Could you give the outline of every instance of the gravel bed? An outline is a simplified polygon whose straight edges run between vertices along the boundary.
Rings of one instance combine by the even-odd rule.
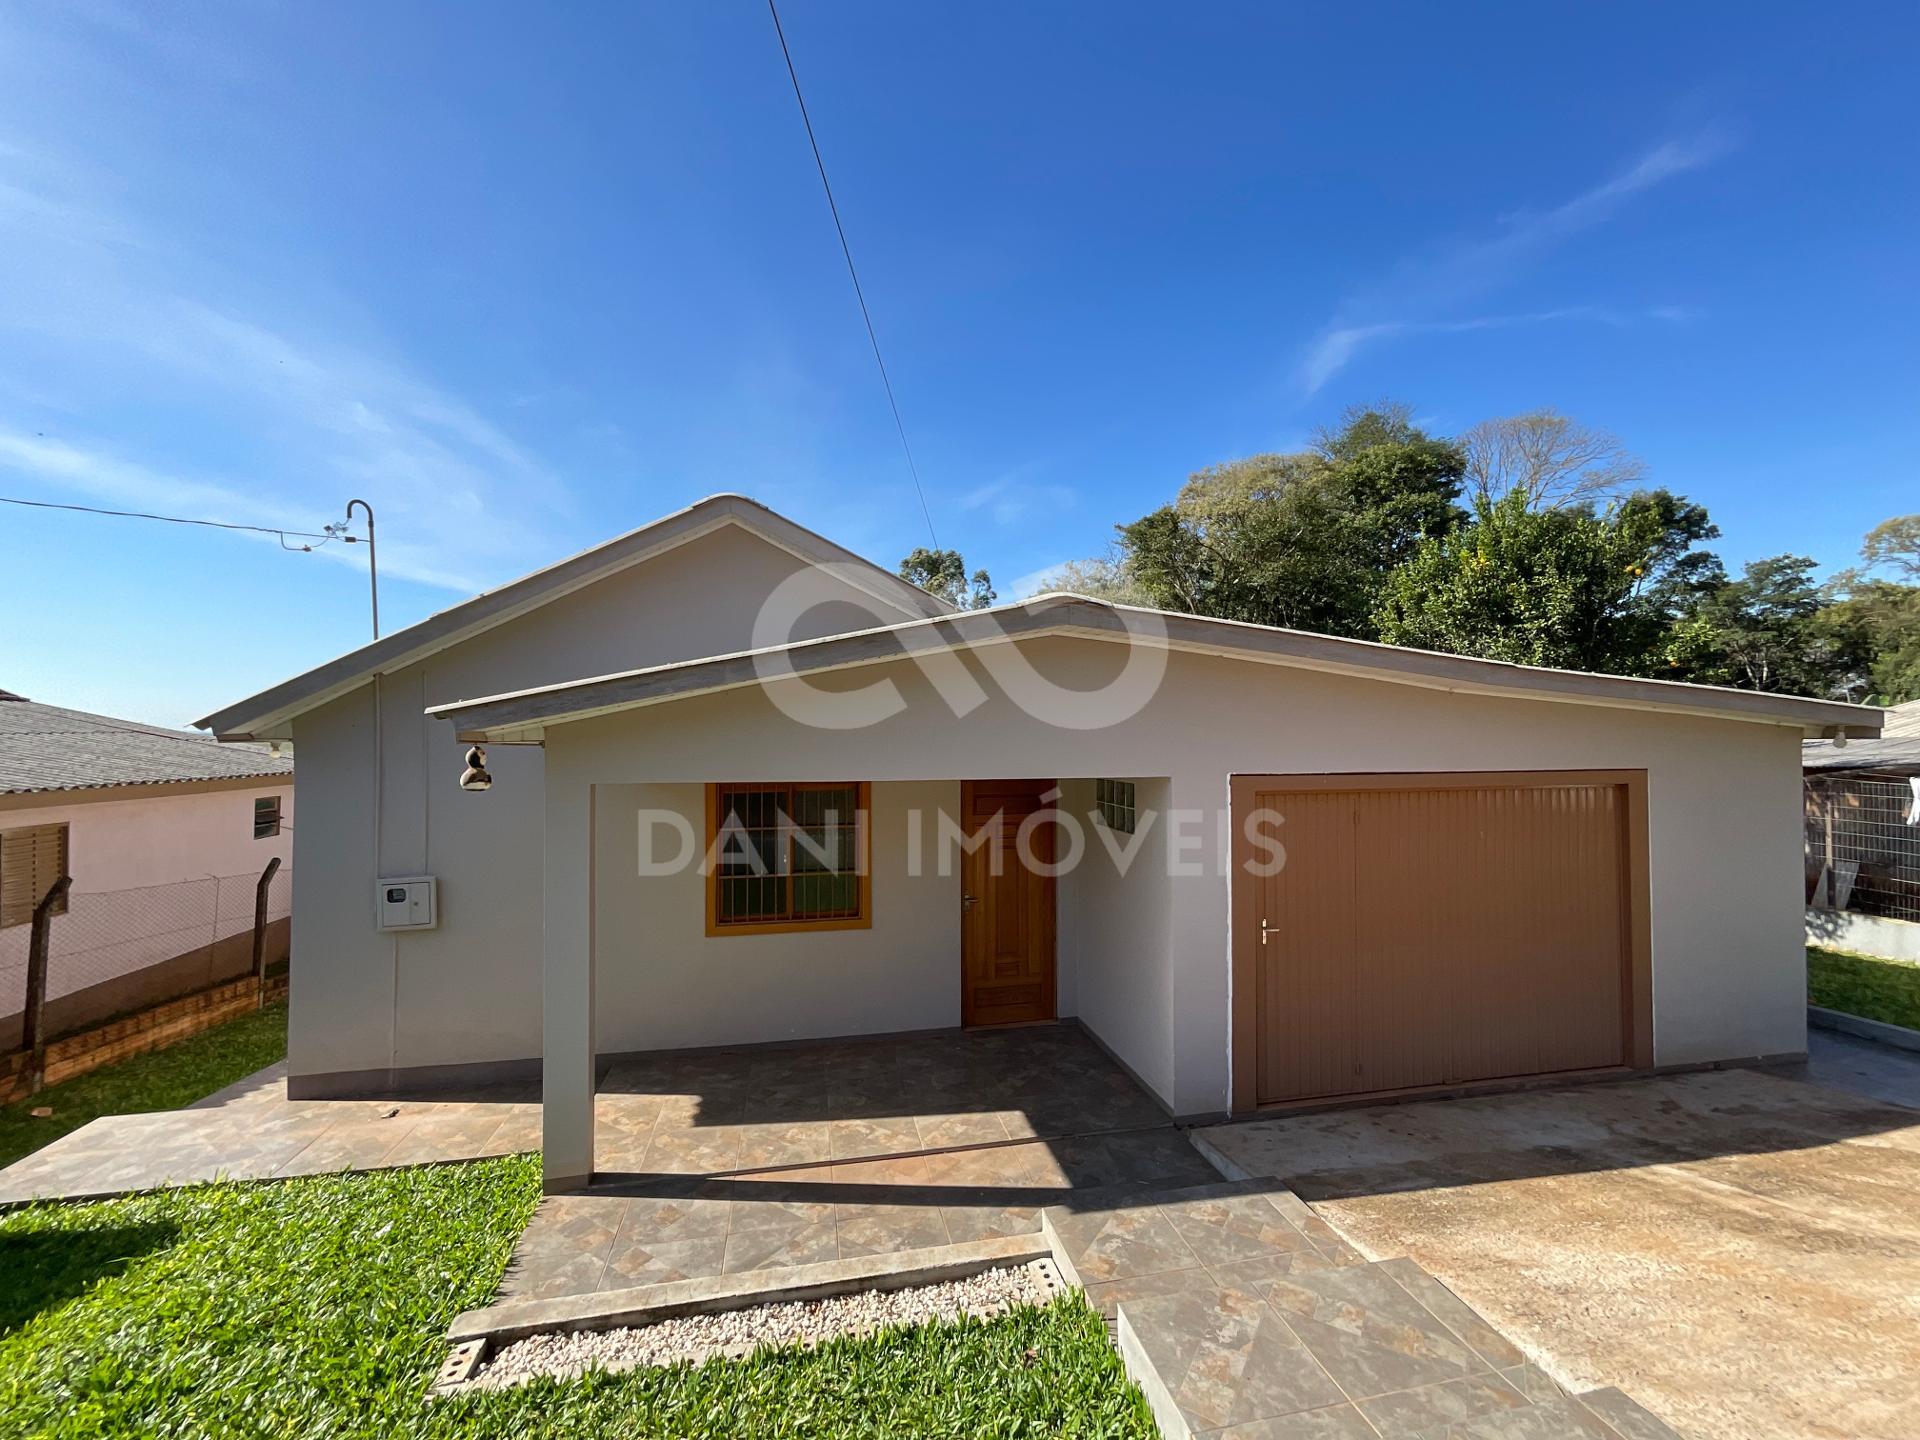
[[[1033,1263],[990,1270],[958,1280],[888,1291],[867,1291],[802,1302],[787,1302],[674,1318],[644,1327],[534,1335],[504,1347],[480,1366],[471,1384],[498,1389],[541,1377],[575,1377],[593,1368],[611,1371],[703,1360],[717,1354],[740,1358],[763,1346],[812,1345],[838,1336],[863,1334],[889,1327],[998,1315],[1018,1305],[1046,1305],[1058,1292],[1045,1266]]]

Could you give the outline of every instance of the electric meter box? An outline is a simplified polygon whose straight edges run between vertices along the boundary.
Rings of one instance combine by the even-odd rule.
[[[376,905],[377,929],[381,931],[413,931],[433,929],[437,926],[437,878],[429,876],[383,878],[376,882]]]

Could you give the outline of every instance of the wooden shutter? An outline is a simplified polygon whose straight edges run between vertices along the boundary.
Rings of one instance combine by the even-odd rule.
[[[21,828],[0,832],[0,928],[30,923],[36,903],[59,877],[68,871],[68,828],[64,823]],[[66,914],[67,902],[64,895],[52,913]]]

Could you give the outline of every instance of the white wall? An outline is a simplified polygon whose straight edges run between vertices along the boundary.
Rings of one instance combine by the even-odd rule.
[[[1106,832],[1119,856],[1102,841],[1091,778],[1065,782],[1061,807],[1081,820],[1087,843],[1084,861],[1060,880],[1062,968],[1074,978],[1071,1004],[1063,987],[1062,1013],[1076,1015],[1158,1095],[1174,1093],[1174,1014],[1169,833],[1165,820],[1172,788],[1165,777],[1134,778],[1140,819],[1133,837]]]
[[[1854,953],[1920,963],[1920,922],[1825,909],[1809,908],[1806,913],[1807,943]]]
[[[643,809],[679,813],[704,845],[705,793],[702,785],[600,787],[595,800],[598,1037],[602,1053],[940,1028],[960,1023],[959,873],[909,875],[908,828],[910,815],[924,817],[930,856],[935,813],[959,814],[959,786],[952,782],[875,784],[871,792],[872,926],[867,929],[788,934],[705,935],[705,879],[693,869],[669,876],[637,874],[638,816]],[[668,858],[673,846],[662,830],[655,855]]]
[[[536,747],[492,747],[487,754],[495,787],[483,795],[458,788],[464,750],[447,725],[422,714],[430,704],[749,648],[762,599],[803,562],[736,526],[715,530],[296,718],[294,728],[303,821],[298,837],[289,1063],[294,1077],[532,1057],[540,1053],[540,972],[544,811],[542,752]],[[441,925],[434,931],[382,936],[373,927],[374,879],[430,873],[440,878]],[[798,620],[792,634],[804,638],[876,625],[875,601],[821,606]]]
[[[1138,715],[1104,730],[1066,731],[1031,720],[982,677],[991,699],[961,721],[906,663],[885,667],[909,702],[905,713],[861,731],[814,731],[786,718],[760,690],[737,690],[549,729],[546,758],[548,786],[752,778],[893,780],[1075,774],[1168,775],[1171,803],[1203,812],[1170,842],[1200,873],[1167,878],[1168,943],[1158,960],[1135,948],[1110,960],[1128,992],[1095,1026],[1179,1114],[1224,1109],[1228,1101],[1229,911],[1219,823],[1231,773],[1624,768],[1648,771],[1656,1063],[1669,1064],[1795,1052],[1805,1048],[1798,732],[1784,727],[1555,702],[1495,698],[1179,653],[1153,701]],[[1021,645],[1031,661],[1060,684],[1089,690],[1118,666],[1116,647],[1056,638]],[[1076,912],[1077,1006],[1092,1017],[1099,961],[1084,905]],[[1125,1026],[1133,1008],[1159,992],[1170,993],[1171,1076],[1156,1025]],[[548,946],[564,955],[589,944],[585,917],[549,916]],[[874,670],[818,682],[851,688],[873,682]],[[558,836],[551,854],[579,854],[576,840]],[[624,942],[602,929],[600,947]]]

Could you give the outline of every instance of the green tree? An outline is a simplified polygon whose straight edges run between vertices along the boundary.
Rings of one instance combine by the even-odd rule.
[[[1826,697],[1845,690],[1848,675],[1858,670],[1862,659],[1861,632],[1828,614],[1825,594],[1814,577],[1815,561],[1806,557],[1781,555],[1748,562],[1742,575],[1704,594],[1676,626],[1668,647],[1671,658],[1687,678],[1748,689]]]
[[[1211,467],[1192,476],[1173,503],[1119,528],[1119,571],[1144,600],[1161,608],[1332,634],[1372,638],[1374,605],[1389,572],[1411,554],[1422,537],[1446,532],[1456,525],[1464,456],[1450,442],[1431,438],[1411,423],[1404,407],[1389,406],[1351,411],[1308,452],[1256,456]]]
[[[1890,566],[1908,581],[1920,582],[1920,513],[1886,520],[1869,532],[1862,546],[1862,557],[1868,568]]]
[[[1651,619],[1659,614],[1647,591],[1661,569],[1669,580],[1687,548],[1686,533],[1709,533],[1704,512],[1660,491],[1638,496],[1599,515],[1585,507],[1535,508],[1528,490],[1513,486],[1499,500],[1480,499],[1471,525],[1422,541],[1413,557],[1391,574],[1375,616],[1382,641],[1517,663],[1571,669],[1628,672],[1644,669]]]
[[[992,604],[996,597],[987,570],[979,569],[968,575],[962,553],[956,550],[918,547],[901,562],[898,572],[901,578],[961,609],[980,609]]]
[[[1728,582],[1724,567],[1717,554],[1696,547],[1721,535],[1705,508],[1663,489],[1635,492],[1620,503],[1621,523],[1652,537],[1647,559],[1635,575],[1622,627],[1619,667],[1624,671],[1677,679],[1678,666],[1669,643],[1674,628],[1696,609],[1701,600]]]
[[[1833,600],[1821,613],[1821,621],[1846,649],[1854,662],[1841,687],[1848,697],[1893,705],[1920,698],[1920,585],[1905,582],[1920,579],[1920,514],[1887,519],[1867,534],[1860,553],[1865,568],[1841,572],[1828,587]],[[1890,580],[1865,573],[1875,569],[1891,569],[1898,578]]]
[[[1831,637],[1851,663],[1836,688],[1847,698],[1870,703],[1897,704],[1920,697],[1920,588],[1843,572],[1828,588],[1832,598],[1817,615],[1823,632]]]

